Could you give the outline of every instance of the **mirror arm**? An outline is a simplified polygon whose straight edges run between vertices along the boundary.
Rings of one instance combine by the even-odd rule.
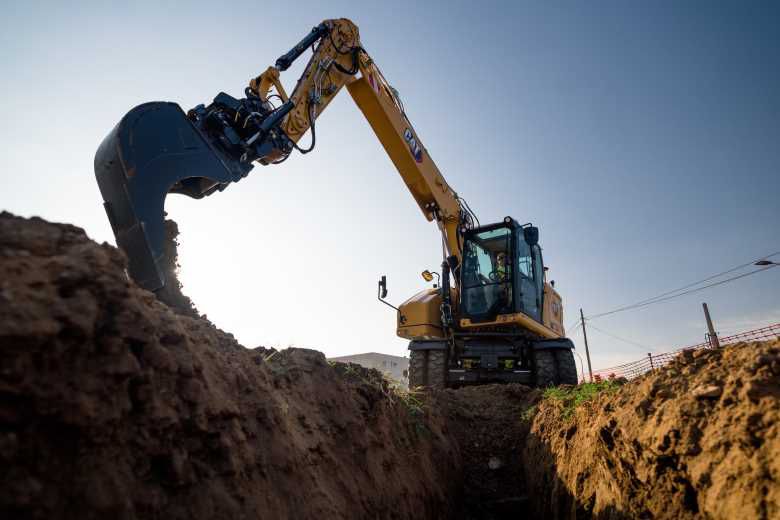
[[[378,282],[378,286],[377,299],[381,302],[399,312],[400,312],[399,308],[398,308],[383,299],[387,296],[386,280],[386,276],[383,274]]]

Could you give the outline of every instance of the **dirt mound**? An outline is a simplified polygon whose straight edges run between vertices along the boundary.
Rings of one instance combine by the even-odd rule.
[[[461,452],[463,468],[463,512],[465,517],[474,519],[515,518],[527,509],[527,489],[522,458],[528,432],[531,426],[529,412],[541,396],[541,391],[517,384],[500,385],[496,384],[443,391],[435,396],[435,407],[446,416],[448,433],[456,440]]]
[[[534,502],[537,516],[555,518],[746,518],[765,519],[780,518],[780,342],[738,344],[718,350],[689,351],[665,368],[597,396],[575,408],[570,400],[544,399],[534,420],[525,456],[530,492],[538,498]]]
[[[351,365],[329,365],[320,352],[298,349],[280,351],[248,350],[206,321],[174,313],[151,294],[126,281],[125,258],[116,248],[91,242],[80,228],[0,214],[0,518],[441,518],[453,500],[459,462],[457,447],[443,433],[443,423],[437,416],[394,395],[377,373]]]
[[[123,255],[116,248],[91,242],[80,228],[0,214],[0,518],[638,518],[780,518],[780,342],[735,345],[719,350],[689,352],[666,367],[624,385],[565,387],[543,392],[518,385],[495,385],[441,391],[427,396],[395,393],[378,372],[351,365],[328,363],[320,352],[300,349],[247,349],[185,306],[176,312],[127,280]]]

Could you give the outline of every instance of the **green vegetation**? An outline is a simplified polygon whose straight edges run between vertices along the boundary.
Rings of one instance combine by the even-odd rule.
[[[333,362],[329,360],[328,364],[336,370],[338,374],[348,380],[358,381],[377,389],[385,396],[392,405],[399,403],[403,405],[411,415],[416,417],[424,415],[424,393],[403,387],[400,382],[393,379],[375,369],[368,369],[354,363]]]
[[[415,415],[424,415],[423,407],[425,404],[422,399],[422,393],[406,389],[399,386],[393,387],[393,393],[398,400],[405,405],[410,414]]]
[[[543,398],[548,400],[560,402],[563,409],[563,416],[565,419],[570,417],[578,406],[592,399],[598,394],[603,392],[614,393],[623,383],[611,379],[598,382],[592,383],[583,383],[579,385],[571,387],[551,387],[545,390],[543,394]],[[524,414],[528,413],[528,409]]]
[[[386,388],[385,395],[392,405],[401,404],[406,410],[409,415],[415,436],[415,438],[424,437],[429,437],[431,433],[427,425],[425,418],[425,393],[421,391],[408,389],[402,386],[399,382],[385,376]]]
[[[528,408],[522,412],[521,416],[521,420],[525,422],[531,422],[533,419],[538,409],[538,405],[533,405]]]

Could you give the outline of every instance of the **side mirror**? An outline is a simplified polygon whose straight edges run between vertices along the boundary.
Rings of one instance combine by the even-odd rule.
[[[529,246],[534,246],[538,244],[539,238],[539,228],[532,226],[527,227],[523,228],[524,239]]]
[[[439,273],[426,270],[421,273],[423,278],[426,282],[430,282],[432,281],[434,276],[436,276],[438,282],[433,284],[433,288],[437,288],[440,281],[440,277]]]
[[[405,316],[401,315],[399,309],[393,305],[384,300],[388,293],[387,289],[387,285],[386,276],[383,274],[378,282],[377,297],[379,301],[392,308],[399,312],[399,323],[403,324],[405,320]]]

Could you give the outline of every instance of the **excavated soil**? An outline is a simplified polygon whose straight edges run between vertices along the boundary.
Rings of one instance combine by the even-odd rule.
[[[780,516],[780,341],[738,344],[718,350],[688,351],[669,366],[625,385],[613,392],[605,392],[571,412],[562,401],[544,399],[534,420],[524,456],[530,493],[539,498],[533,503],[537,517],[554,518],[776,519]]]
[[[1,213],[0,218],[0,518],[470,518],[474,519],[573,518],[780,518],[780,343],[745,344],[687,354],[668,366],[576,406],[520,385],[491,385],[417,395],[394,392],[378,372],[350,365],[328,363],[320,352],[302,349],[247,349],[198,314],[187,298],[173,310],[127,280],[124,257],[116,248],[91,242],[80,228]],[[171,254],[170,272],[175,272],[175,254]]]
[[[457,481],[458,451],[444,434],[441,420],[396,398],[378,373],[350,365],[330,365],[320,352],[298,349],[280,351],[246,349],[207,321],[177,314],[125,279],[123,255],[113,247],[90,242],[80,228],[1,214],[0,223],[0,518],[438,518],[449,511]]]
[[[164,256],[165,261],[164,268],[164,274],[166,282],[165,286],[160,290],[155,293],[158,299],[169,306],[171,309],[180,314],[197,318],[199,314],[192,300],[182,292],[183,287],[178,277],[178,273],[180,266],[178,259],[178,254],[179,240],[178,242],[179,231],[178,224],[174,221],[170,219],[165,219],[165,230],[166,236]]]

